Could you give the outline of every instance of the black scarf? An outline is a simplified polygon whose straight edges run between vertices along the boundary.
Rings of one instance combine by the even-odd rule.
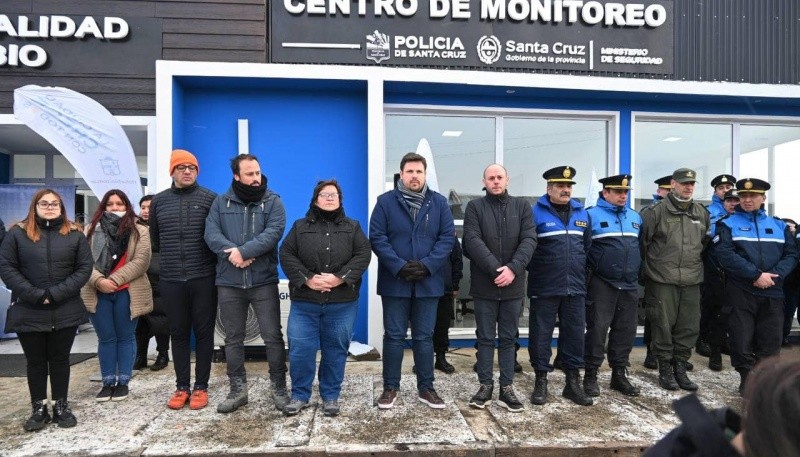
[[[53,230],[51,229],[59,230],[63,224],[63,221],[61,217],[56,217],[58,218],[48,220],[41,217],[37,215],[34,215],[34,218],[38,227],[41,229]]]
[[[344,211],[342,206],[332,211],[326,211],[319,207],[315,204],[311,204],[310,211],[314,219],[327,221],[328,222],[338,222],[344,215]]]
[[[564,204],[557,204],[550,201],[551,205],[565,226],[569,224],[570,212],[571,208],[570,203]]]
[[[119,227],[123,218],[108,212],[104,212],[99,222],[99,228],[96,228],[92,236],[92,250],[95,263],[95,268],[105,276],[110,275],[111,271],[116,267],[127,250],[130,234],[130,229],[124,233],[119,233]]]
[[[264,178],[258,186],[254,186],[242,184],[240,181],[234,179],[232,183],[232,189],[234,193],[240,200],[246,204],[260,202],[264,197],[266,190],[266,178]]]

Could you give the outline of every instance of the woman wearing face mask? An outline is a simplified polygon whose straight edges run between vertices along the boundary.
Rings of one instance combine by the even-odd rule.
[[[42,189],[34,195],[26,218],[12,227],[5,237],[0,248],[0,276],[12,293],[12,304],[8,310],[5,333],[17,333],[27,361],[27,380],[34,412],[24,425],[26,431],[41,430],[51,419],[48,409],[47,382],[49,373],[52,398],[54,402],[52,420],[60,427],[74,427],[78,422],[69,407],[67,397],[70,373],[69,356],[78,326],[86,321],[86,313],[79,291],[89,278],[92,267],[90,250],[80,227],[68,220],[62,198],[51,189]]]
[[[131,203],[125,193],[113,188],[104,195],[86,230],[94,262],[91,278],[81,292],[98,337],[98,352],[103,386],[95,398],[99,402],[124,400],[129,394],[128,384],[131,377],[136,348],[135,333],[138,317],[152,311],[153,304],[151,288],[146,275],[151,256],[151,249],[148,229],[137,224]]]

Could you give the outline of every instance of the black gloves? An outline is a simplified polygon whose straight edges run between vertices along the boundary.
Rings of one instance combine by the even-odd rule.
[[[399,276],[404,280],[412,282],[421,280],[430,275],[430,273],[425,265],[418,261],[408,261],[401,269],[399,272]]]

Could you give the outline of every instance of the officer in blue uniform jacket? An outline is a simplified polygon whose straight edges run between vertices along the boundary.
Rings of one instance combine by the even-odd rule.
[[[581,384],[579,368],[583,367],[585,320],[586,270],[586,256],[591,244],[591,222],[588,214],[579,201],[571,198],[575,169],[568,166],[561,166],[546,171],[543,175],[547,182],[547,191],[532,208],[533,216],[539,242],[527,268],[529,272],[528,293],[531,303],[529,356],[536,375],[535,387],[530,401],[535,405],[545,404],[547,400],[547,374],[554,369],[550,362],[551,342],[557,316],[559,319],[559,343],[561,359],[567,382],[562,395],[578,404],[587,406],[593,404],[592,398],[586,395]]]
[[[723,218],[717,222],[715,235],[712,241],[712,256],[725,271],[727,279],[725,310],[729,315],[728,326],[731,349],[731,364],[740,373],[741,381],[739,389],[741,394],[749,372],[758,361],[780,352],[784,301],[783,282],[796,265],[798,253],[792,234],[784,222],[767,214],[763,207],[770,184],[760,179],[748,178],[737,181],[736,186],[740,199],[740,204],[732,215]]]
[[[665,198],[667,194],[671,191],[671,182],[672,176],[671,174],[655,180],[654,182],[657,186],[656,192],[653,196],[652,204],[656,202]]]
[[[704,271],[704,281],[701,285],[701,312],[699,328],[699,334],[696,344],[696,352],[700,355],[709,357],[709,368],[715,371],[722,371],[721,351],[726,333],[727,326],[722,311],[722,307],[724,299],[723,286],[719,268],[705,251],[703,257]],[[707,207],[710,218],[710,232],[714,232],[714,227],[717,221],[728,214],[724,206],[725,193],[733,189],[737,179],[729,174],[722,174],[713,178],[710,183],[714,191],[711,202]]]
[[[641,262],[639,243],[639,234],[642,221],[638,213],[627,207],[632,175],[624,174],[603,178],[598,181],[604,186],[596,205],[587,209],[591,222],[592,243],[588,254],[587,263],[590,274],[588,289],[586,313],[587,329],[585,340],[585,351],[586,367],[583,386],[588,396],[599,396],[600,391],[597,380],[597,373],[605,357],[606,341],[608,337],[608,362],[612,369],[611,388],[629,396],[639,395],[639,389],[632,385],[627,378],[627,366],[636,335],[638,315],[638,274]]]
[[[716,223],[721,218],[728,214],[724,207],[724,194],[730,190],[734,189],[736,181],[735,177],[729,174],[721,174],[712,179],[711,185],[714,190],[712,197],[712,202],[707,207],[709,212],[712,225]]]

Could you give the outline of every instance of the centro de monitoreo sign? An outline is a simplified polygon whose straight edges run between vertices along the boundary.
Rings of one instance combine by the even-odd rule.
[[[97,17],[89,16],[0,14],[0,72],[46,71],[52,73],[87,74],[154,74],[154,60],[161,58],[161,22],[151,18],[135,18],[127,20],[120,17]]]
[[[673,70],[673,2],[668,0],[631,3],[597,0],[333,0],[282,0],[271,4],[271,61],[285,63],[330,63],[409,66],[468,67],[507,69],[553,70],[671,74]]]

